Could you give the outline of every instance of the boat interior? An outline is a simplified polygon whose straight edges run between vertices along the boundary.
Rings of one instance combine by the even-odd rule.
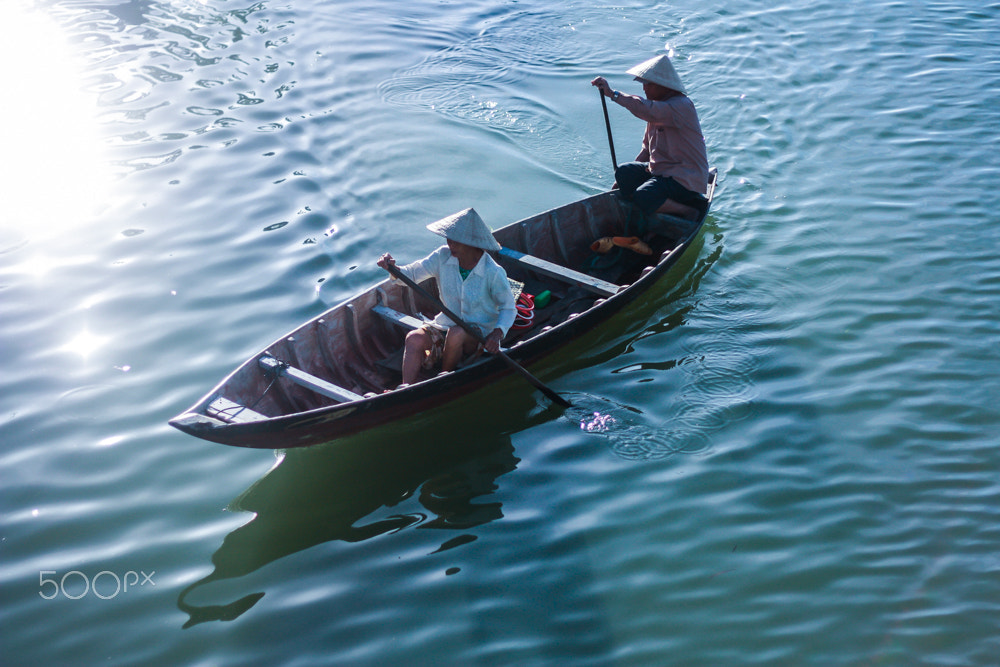
[[[407,332],[434,317],[437,309],[403,284],[388,280],[333,308],[279,340],[239,368],[206,400],[205,413],[223,422],[237,423],[302,412],[376,396],[399,387],[403,340]],[[615,193],[603,193],[510,225],[494,232],[503,249],[493,257],[506,271],[520,304],[519,318],[502,343],[507,348],[540,335],[577,313],[582,313],[627,286],[668,256],[671,250],[690,236],[698,212],[679,210],[654,216],[642,239],[650,247],[647,255],[617,245],[598,253],[592,247],[598,239],[629,234],[635,218],[631,205]],[[433,279],[421,285],[433,294],[437,292]]]

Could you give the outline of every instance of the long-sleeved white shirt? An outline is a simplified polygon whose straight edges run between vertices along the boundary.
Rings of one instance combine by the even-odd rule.
[[[484,253],[467,278],[463,280],[459,271],[459,263],[445,244],[423,259],[397,268],[417,283],[431,277],[436,278],[443,304],[468,323],[478,327],[484,336],[488,336],[495,328],[500,328],[505,336],[515,319],[516,313],[514,297],[504,269],[497,264],[488,253]],[[449,328],[455,325],[443,312],[435,316],[435,323],[445,328]]]

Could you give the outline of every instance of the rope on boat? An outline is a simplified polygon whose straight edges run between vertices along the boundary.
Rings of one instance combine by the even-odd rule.
[[[516,305],[517,314],[514,322],[512,326],[513,329],[526,329],[531,327],[533,322],[535,304],[533,295],[522,292],[517,298]]]
[[[248,410],[253,411],[274,385],[281,375],[284,370],[289,367],[288,363],[276,359],[278,365],[273,370],[269,369],[266,371],[273,376],[267,386],[258,398],[249,406],[235,404],[227,408],[221,409],[217,412],[221,415],[224,415],[230,419],[235,420],[243,411]]]
[[[265,372],[273,376],[267,386],[261,394],[248,409],[253,410],[267,394],[277,381],[282,374],[290,365],[290,364],[274,357],[278,364],[273,370],[269,369]]]

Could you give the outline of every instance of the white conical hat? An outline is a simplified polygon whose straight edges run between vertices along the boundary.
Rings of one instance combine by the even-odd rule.
[[[643,62],[626,71],[640,80],[645,80],[682,93],[686,95],[686,91],[676,71],[667,55],[660,55]]]
[[[469,208],[427,225],[429,230],[446,238],[461,243],[490,251],[499,251],[501,247],[486,224],[474,209]]]

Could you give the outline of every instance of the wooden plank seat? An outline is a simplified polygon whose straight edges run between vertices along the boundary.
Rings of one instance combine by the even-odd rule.
[[[692,207],[670,199],[668,199],[657,209],[656,213],[664,214],[690,221],[697,221],[700,215],[700,211]]]
[[[270,356],[263,356],[258,360],[261,367],[282,377],[287,378],[293,382],[317,393],[341,403],[361,400],[365,397],[284,363]]]
[[[692,222],[697,222],[701,215],[701,211],[692,207],[670,199],[668,199],[657,209],[657,213],[664,214]],[[709,170],[707,193],[702,196],[706,203],[706,209],[708,204],[714,197],[714,192],[717,182],[717,168],[714,167]]]
[[[381,304],[372,307],[372,311],[387,321],[411,330],[418,329],[426,323],[426,320],[415,316],[407,315]]]
[[[617,285],[562,266],[503,246],[498,253],[503,257],[516,262],[529,269],[536,272],[570,284],[577,285],[591,292],[603,297],[610,297],[617,293],[621,287]]]
[[[230,424],[255,422],[268,419],[265,415],[256,412],[225,397],[219,396],[207,406],[206,413],[210,416]]]

